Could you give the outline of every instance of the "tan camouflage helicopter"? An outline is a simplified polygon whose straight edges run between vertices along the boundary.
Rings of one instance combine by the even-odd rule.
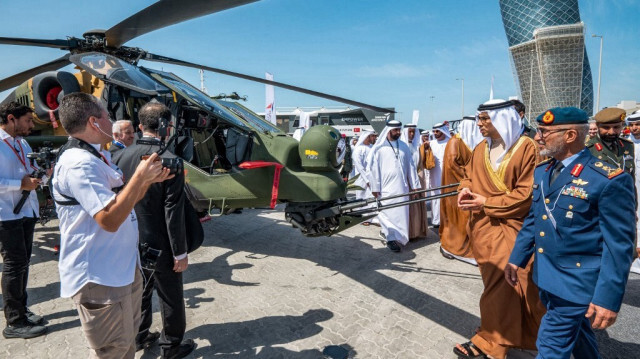
[[[361,209],[367,202],[346,202],[347,185],[338,173],[345,151],[345,144],[338,131],[329,126],[313,126],[298,142],[238,102],[213,99],[174,74],[137,65],[140,60],[185,66],[267,84],[392,115],[392,110],[269,80],[154,54],[139,48],[122,46],[127,42],[139,36],[170,25],[257,1],[253,0],[162,0],[138,12],[107,30],[92,30],[84,33],[82,38],[70,37],[63,39],[35,39],[0,37],[0,45],[16,45],[55,48],[66,52],[63,57],[0,80],[0,92],[16,87],[2,102],[16,101],[34,109],[35,128],[28,140],[34,149],[40,149],[41,158],[48,158],[47,151],[66,142],[67,136],[57,117],[58,102],[65,94],[81,91],[98,97],[104,104],[113,120],[130,119],[137,127],[137,109],[152,100],[166,104],[171,110],[175,127],[170,150],[183,159],[189,199],[198,211],[225,214],[239,208],[273,206],[277,203],[286,203],[285,213],[288,220],[307,236],[330,235],[363,221],[371,211]],[[73,63],[80,71],[73,73],[58,70]]]

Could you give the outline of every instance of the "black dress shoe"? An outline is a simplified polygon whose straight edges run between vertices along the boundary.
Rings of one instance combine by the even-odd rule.
[[[23,325],[8,325],[3,331],[3,336],[8,339],[13,338],[20,338],[25,339],[34,338],[46,334],[48,328],[44,326],[25,324]]]
[[[196,345],[192,339],[184,339],[182,343],[176,346],[172,347],[168,349],[162,349],[162,355],[161,355],[163,359],[180,359],[185,357],[191,353],[196,347]]]
[[[158,340],[160,336],[160,332],[148,332],[146,336],[142,339],[140,340],[136,339],[136,351],[140,351],[141,350],[149,347]]]
[[[388,241],[387,244],[387,248],[394,252],[399,252],[401,251],[401,247],[400,244],[397,243],[397,241]]]
[[[28,322],[32,325],[39,325],[44,323],[44,317],[36,314],[30,311],[29,308],[25,308],[25,314]]]

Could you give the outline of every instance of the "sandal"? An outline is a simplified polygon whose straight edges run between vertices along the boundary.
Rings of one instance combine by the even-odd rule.
[[[482,359],[486,359],[488,358],[484,352],[483,352],[476,346],[470,341],[459,345],[468,353],[466,354],[460,350],[456,347],[453,348],[453,352],[460,358],[465,359],[474,359],[478,358]],[[474,351],[478,353],[474,355]]]

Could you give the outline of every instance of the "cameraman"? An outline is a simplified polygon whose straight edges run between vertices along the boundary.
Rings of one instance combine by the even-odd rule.
[[[59,266],[62,297],[72,297],[76,305],[82,327],[90,347],[90,357],[95,358],[135,358],[135,334],[140,323],[140,305],[142,289],[142,279],[139,266],[137,220],[132,208],[144,195],[151,184],[172,178],[156,159],[158,155],[152,155],[147,161],[142,161],[129,178],[129,183],[123,187],[123,179],[121,171],[111,163],[109,153],[97,149],[111,140],[111,122],[105,109],[98,99],[85,93],[71,93],[62,98],[59,110],[60,121],[71,138],[60,150],[60,154],[54,169],[52,184],[52,195],[57,204],[57,213],[60,220],[61,245]]]
[[[27,307],[27,284],[35,223],[39,212],[37,196],[35,190],[42,180],[29,176],[37,168],[30,165],[27,153],[31,152],[30,145],[21,137],[28,135],[34,127],[32,109],[15,102],[10,102],[0,106],[0,162],[3,168],[0,180],[0,250],[3,260],[3,269],[1,283],[3,298],[3,307],[7,325],[3,332],[4,338],[32,338],[45,334],[47,329],[43,324],[44,318],[31,312]],[[13,210],[22,196],[22,191],[31,191],[27,200],[16,215]]]
[[[138,349],[146,348],[158,339],[159,334],[149,331],[152,321],[152,296],[154,287],[160,303],[163,328],[159,343],[163,358],[182,358],[194,350],[196,344],[190,339],[183,340],[186,325],[186,319],[183,295],[182,272],[187,269],[188,263],[184,207],[185,209],[184,173],[180,165],[174,178],[165,182],[152,185],[147,193],[134,208],[139,222],[138,227],[143,258],[147,248],[161,251],[153,268],[144,268],[143,272],[147,281],[144,286],[142,305],[142,321],[136,340]],[[164,145],[161,140],[165,135],[172,114],[164,104],[149,102],[140,109],[138,116],[143,137],[118,153],[117,164],[123,171],[125,178],[130,178],[142,157],[159,151]],[[168,152],[163,152],[162,159],[176,160],[176,156]]]

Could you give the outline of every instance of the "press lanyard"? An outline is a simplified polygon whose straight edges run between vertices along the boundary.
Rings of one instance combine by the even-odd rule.
[[[387,141],[392,149],[392,150],[394,153],[396,160],[398,160],[399,152],[399,141],[396,149],[395,150],[392,144],[387,137]]]
[[[555,208],[558,200],[564,189],[565,189],[566,185],[561,188],[558,195],[555,200],[553,204],[553,208],[549,208],[544,200],[546,196],[544,192],[544,181],[542,181],[540,185],[541,193],[543,200],[545,210],[555,230],[557,228],[556,221],[552,213],[552,212]]]
[[[20,141],[17,142],[19,147],[20,147],[20,151],[21,155],[16,150],[16,148],[9,143],[6,138],[2,140],[10,147],[10,148],[16,156],[27,172],[29,172],[29,170],[26,164],[26,159],[23,148],[22,147]]]

